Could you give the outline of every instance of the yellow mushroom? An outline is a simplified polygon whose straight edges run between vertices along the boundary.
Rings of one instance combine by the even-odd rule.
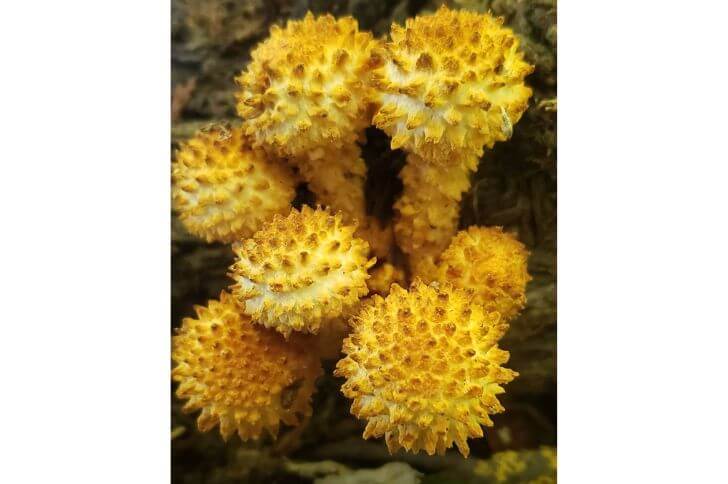
[[[464,10],[450,10],[443,5],[436,13],[408,19],[404,27],[392,24],[391,39],[380,52],[385,61],[370,75],[370,82],[375,90],[377,109],[372,122],[390,136],[392,149],[401,148],[434,163],[453,165],[466,163],[481,156],[485,147],[491,148],[495,142],[509,139],[514,125],[524,112],[532,90],[524,84],[524,77],[533,71],[533,67],[524,61],[522,52],[518,48],[518,39],[511,30],[502,26],[503,19]]]
[[[233,294],[243,304],[244,312],[252,317],[256,323],[275,329],[287,338],[294,331],[317,333],[323,323],[334,318],[346,316],[358,305],[359,299],[368,293],[366,281],[369,276],[367,271],[377,260],[368,258],[369,247],[366,242],[353,236],[355,226],[343,224],[341,214],[332,215],[329,211],[304,206],[301,211],[294,209],[285,218],[277,215],[251,238],[233,247],[236,257],[228,275],[236,282],[232,287]]]
[[[309,150],[324,146],[337,147],[355,142],[369,121],[370,86],[365,82],[366,75],[380,60],[373,52],[378,43],[369,32],[359,32],[357,21],[350,17],[336,19],[330,15],[315,17],[309,12],[304,19],[288,21],[285,27],[272,26],[269,38],[257,46],[251,55],[252,59],[247,68],[236,80],[240,88],[236,94],[238,114],[245,120],[246,132],[253,140],[254,144],[283,156],[302,156]]]
[[[481,304],[489,311],[498,311],[506,321],[512,320],[526,304],[526,285],[531,278],[527,270],[528,252],[523,244],[512,235],[503,231],[501,227],[471,227],[466,230],[459,232],[439,259],[434,280],[451,283],[456,287],[473,290],[473,303]]]
[[[501,385],[510,382],[518,373],[500,366],[508,361],[509,353],[500,349],[497,344],[508,328],[498,313],[487,312],[484,307],[470,304],[471,294],[447,283],[427,285],[416,279],[408,291],[395,284],[386,298],[376,295],[351,322],[353,332],[344,340],[343,351],[346,357],[338,362],[335,374],[346,378],[341,392],[353,401],[351,413],[367,421],[364,438],[383,436],[391,453],[401,448],[415,453],[424,450],[429,454],[442,454],[455,443],[462,454],[467,457],[469,453],[467,438],[483,437],[482,425],[493,426],[489,415],[504,411],[496,396],[504,392]]]
[[[197,422],[200,431],[207,431],[219,424],[221,436],[226,440],[236,432],[242,440],[259,439],[264,431],[275,437],[281,424],[298,425],[302,417],[312,415],[311,397],[315,389],[315,381],[322,373],[320,361],[303,340],[284,340],[279,334],[252,323],[250,318],[242,313],[242,308],[230,294],[223,292],[218,300],[211,300],[206,307],[196,306],[197,318],[186,318],[173,340],[172,357],[176,364],[171,376],[178,382],[177,396],[188,400],[182,410],[189,412],[201,409]]]
[[[172,193],[173,205],[185,227],[193,234],[209,242],[221,242],[228,243],[248,237],[261,228],[263,224],[275,214],[288,213],[295,195],[295,177],[281,160],[273,159],[261,151],[250,148],[240,128],[233,128],[221,125],[215,125],[197,133],[194,137],[181,145],[172,168]]]
[[[448,245],[458,228],[462,195],[470,186],[470,177],[477,167],[477,159],[471,159],[467,165],[456,165],[447,167],[432,163],[415,154],[408,154],[405,165],[399,175],[403,184],[402,194],[395,204],[394,232],[398,245],[409,258],[411,275],[432,280],[436,259]]]

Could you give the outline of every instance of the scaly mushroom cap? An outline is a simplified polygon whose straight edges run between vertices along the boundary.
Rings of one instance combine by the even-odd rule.
[[[534,68],[523,60],[523,55],[518,49],[518,39],[511,30],[502,26],[503,19],[467,11],[450,10],[443,6],[436,13],[406,20],[405,27],[392,24],[391,41],[386,44],[384,64],[371,74],[371,84],[378,92],[377,103],[380,107],[373,119],[374,124],[392,137],[392,149],[403,148],[431,161],[447,165],[465,162],[469,158],[482,156],[483,146],[492,147],[495,142],[510,139],[513,127],[525,110],[532,90],[524,85],[524,79]]]
[[[469,455],[468,438],[484,436],[481,425],[493,426],[489,415],[504,411],[496,396],[504,391],[501,385],[510,382],[518,373],[500,366],[508,360],[509,353],[498,348],[497,343],[509,327],[498,314],[486,312],[482,306],[471,305],[469,293],[448,284],[427,286],[416,279],[408,291],[395,284],[386,299],[376,295],[351,322],[352,332],[344,342],[343,351],[347,356],[338,362],[335,374],[348,379],[342,387],[343,394],[354,401],[350,410],[355,416],[368,420],[363,438],[384,436],[390,453],[402,448],[414,452],[424,449],[428,454],[443,453],[455,443],[463,455]]]
[[[316,333],[325,321],[345,315],[356,306],[360,298],[367,294],[367,271],[376,261],[368,258],[369,248],[367,242],[352,236],[357,227],[343,224],[340,212],[333,216],[329,211],[304,206],[300,212],[294,209],[284,218],[278,215],[251,238],[233,247],[236,258],[229,275],[234,279],[233,293],[243,304],[245,313],[252,316],[255,322],[275,329],[287,338],[292,331]]]
[[[484,305],[488,311],[498,311],[506,321],[510,321],[522,310],[526,302],[526,284],[531,278],[527,271],[528,252],[523,244],[511,234],[503,232],[502,227],[471,227],[467,230],[459,232],[453,239],[450,245],[440,258],[435,279],[452,283],[456,287],[472,290],[474,295],[473,302]]]
[[[242,309],[232,296],[223,292],[218,300],[210,300],[207,307],[195,306],[197,318],[186,318],[173,341],[172,358],[177,364],[172,373],[173,380],[180,382],[176,396],[188,400],[182,410],[189,412],[202,409],[197,421],[200,431],[207,431],[219,424],[221,434],[225,440],[235,432],[244,440],[260,438],[264,430],[276,437],[281,422],[290,426],[299,424],[302,416],[312,415],[311,397],[315,389],[315,381],[322,373],[320,362],[303,342],[285,340],[277,333],[252,324],[250,318],[242,313]]]
[[[368,108],[371,97],[367,83],[363,82],[365,75],[380,59],[372,55],[377,42],[369,32],[359,32],[357,22],[351,17],[336,19],[330,15],[324,15],[316,18],[309,12],[303,20],[289,21],[284,29],[273,25],[269,38],[257,46],[251,55],[252,59],[246,71],[235,79],[241,90],[236,94],[238,114],[246,120],[246,131],[253,139],[256,146],[262,146],[281,155],[300,155],[316,147],[354,142],[368,123]]]
[[[187,230],[208,242],[218,242],[229,243],[249,236],[262,227],[262,223],[278,213],[287,213],[295,196],[295,178],[283,163],[272,161],[261,151],[251,149],[247,144],[240,128],[231,128],[218,125],[201,131],[182,145],[172,166],[172,190],[173,204]]]

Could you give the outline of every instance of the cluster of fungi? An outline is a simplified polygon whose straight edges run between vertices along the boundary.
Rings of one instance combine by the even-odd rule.
[[[173,204],[188,231],[206,241],[231,244],[235,259],[228,272],[234,284],[205,307],[196,307],[196,318],[185,318],[173,339],[173,379],[179,382],[177,396],[187,400],[184,410],[200,410],[198,425],[203,432],[218,425],[224,439],[236,433],[244,440],[261,438],[266,432],[275,438],[281,425],[298,425],[312,413],[311,400],[324,360],[337,359],[335,375],[343,378],[342,393],[352,400],[351,413],[366,422],[364,438],[383,437],[390,451],[442,453],[455,444],[465,457],[469,454],[467,439],[483,436],[482,426],[493,426],[490,416],[504,410],[497,397],[518,373],[503,367],[510,355],[497,344],[525,304],[528,253],[522,243],[499,227],[472,227],[458,233],[459,206],[485,148],[510,137],[532,94],[523,79],[533,68],[524,61],[515,34],[498,17],[443,8],[434,13],[393,25],[388,40],[360,31],[355,19],[311,15],[272,29],[269,38],[257,46],[245,71],[236,78],[240,126],[212,125],[181,145],[172,167]],[[365,197],[366,166],[360,148],[366,127],[373,125],[391,137],[391,148],[406,151],[406,164],[399,174],[404,188],[394,206],[395,218],[389,225],[366,212]],[[306,183],[319,205],[292,208],[297,184]]]

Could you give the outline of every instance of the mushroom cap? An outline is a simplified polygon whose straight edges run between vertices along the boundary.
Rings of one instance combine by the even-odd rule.
[[[311,397],[315,389],[315,381],[322,373],[320,361],[302,340],[286,341],[275,332],[253,324],[250,318],[242,313],[242,308],[230,294],[222,292],[219,299],[209,301],[207,307],[195,306],[196,318],[185,318],[173,341],[172,357],[176,364],[172,374],[174,380],[179,382],[177,396],[188,400],[182,410],[189,412],[202,409],[197,421],[200,431],[207,431],[219,424],[221,434],[226,441],[236,431],[242,440],[257,439],[266,431],[275,438],[281,423],[294,426],[301,422],[301,417],[312,415]]]
[[[498,311],[506,321],[510,321],[522,310],[526,303],[526,286],[531,277],[528,273],[527,266],[528,252],[525,247],[514,235],[504,232],[502,227],[478,227],[474,226],[456,234],[450,245],[441,255],[437,265],[436,280],[451,282],[454,286],[473,290],[473,302],[484,305],[488,311]]]
[[[295,196],[295,176],[283,163],[271,159],[261,151],[253,149],[249,146],[240,128],[232,128],[220,125],[214,125],[209,128],[200,131],[192,138],[182,144],[172,165],[172,193],[173,205],[187,230],[194,235],[207,241],[229,243],[249,236],[261,228],[264,222],[279,213],[287,213]]]
[[[300,155],[316,147],[354,142],[368,124],[370,116],[371,89],[364,79],[368,72],[380,59],[374,55],[374,49],[378,44],[371,33],[359,31],[357,21],[350,17],[336,19],[330,15],[315,17],[309,12],[303,20],[289,20],[284,28],[272,26],[269,38],[257,46],[247,69],[235,79],[240,88],[236,95],[238,114],[246,120],[246,131],[256,144],[283,156]]]
[[[334,215],[327,210],[304,207],[300,211],[293,209],[287,217],[276,216],[251,238],[233,247],[236,257],[229,274],[234,280],[233,293],[243,305],[245,313],[253,317],[255,322],[275,329],[287,338],[293,330],[316,334],[322,324],[331,319],[350,315],[350,311],[356,307],[360,298],[368,293],[366,282],[368,275],[367,271],[377,259],[368,259],[369,246],[366,242],[353,236],[356,226],[343,224],[340,212]]]
[[[502,26],[503,19],[464,10],[450,10],[444,6],[435,13],[408,19],[404,27],[392,24],[391,41],[386,44],[382,54],[385,62],[370,75],[370,82],[375,91],[378,108],[372,122],[390,136],[392,149],[402,148],[428,160],[446,165],[465,163],[474,156],[481,157],[484,147],[491,148],[495,142],[510,139],[513,126],[525,111],[532,92],[524,83],[525,76],[532,72],[533,67],[524,61],[522,52],[518,50],[518,39],[511,30]]]
[[[341,390],[346,397],[353,399],[351,411],[355,416],[368,420],[363,437],[384,437],[390,453],[402,448],[412,452],[443,453],[455,443],[463,455],[469,455],[467,438],[483,437],[482,425],[493,426],[489,415],[504,411],[496,396],[504,391],[501,385],[510,382],[518,373],[500,366],[508,361],[509,353],[498,348],[497,343],[509,327],[498,314],[488,312],[481,306],[470,304],[470,294],[447,283],[427,285],[416,279],[408,291],[394,283],[387,298],[375,295],[351,321],[352,333],[344,340],[343,351],[346,357],[338,362],[335,374],[347,378]]]

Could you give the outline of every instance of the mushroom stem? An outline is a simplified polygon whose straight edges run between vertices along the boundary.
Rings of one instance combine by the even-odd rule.
[[[344,222],[348,224],[358,223],[356,235],[369,243],[373,254],[382,259],[388,259],[393,239],[391,227],[385,226],[375,217],[367,215],[366,210],[365,186],[367,167],[361,155],[361,148],[353,142],[338,148],[321,148],[313,150],[300,157],[290,158],[291,162],[298,170],[302,179],[306,182],[320,204],[342,212]]]
[[[411,153],[407,158],[407,162],[400,174],[403,184],[402,195],[395,205],[395,219],[394,230],[397,243],[408,258],[412,277],[416,276],[426,281],[435,280],[435,264],[438,257],[448,246],[453,236],[457,233],[462,195],[471,187],[471,175],[477,168],[477,158],[468,159],[465,163],[445,167],[440,164],[433,163]]]

